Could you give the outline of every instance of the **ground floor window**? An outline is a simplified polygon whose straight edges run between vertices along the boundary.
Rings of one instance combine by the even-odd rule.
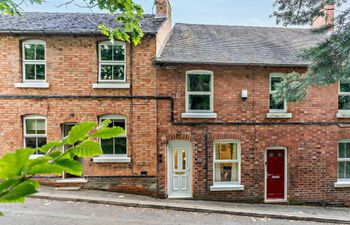
[[[338,143],[338,180],[341,181],[350,181],[350,140],[348,141],[342,141]]]
[[[229,140],[227,141],[215,141],[214,144],[214,186],[227,185],[240,185],[240,146],[239,141]]]
[[[123,155],[123,156],[127,155],[127,137],[126,132],[125,133],[121,135],[114,138],[108,139],[100,140],[101,145],[104,155]],[[116,116],[110,115],[108,116],[104,116],[100,117],[100,122],[101,122],[107,119],[111,120],[113,122],[108,126],[112,127],[114,126],[123,128],[126,131],[126,121],[125,117],[121,116]]]
[[[24,147],[31,148],[37,148],[41,147],[47,143],[47,132],[46,121],[46,117],[42,116],[25,116],[23,120],[24,141]],[[36,155],[42,154],[42,153],[38,151],[33,154],[37,154]]]

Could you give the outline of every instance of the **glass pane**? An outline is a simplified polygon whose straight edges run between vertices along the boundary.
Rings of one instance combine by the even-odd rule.
[[[114,65],[113,68],[113,80],[124,80],[124,66],[122,65]]]
[[[339,96],[338,99],[338,109],[343,110],[349,110],[350,108],[350,96]]]
[[[127,154],[127,139],[125,138],[115,138],[115,154]]]
[[[34,119],[27,119],[25,120],[26,126],[26,134],[36,134],[36,120]]]
[[[47,142],[46,138],[39,138],[37,139],[38,143],[37,147],[41,147],[47,143]]]
[[[283,78],[281,77],[271,77],[271,81],[270,79],[271,85],[270,83],[271,87],[271,91],[275,91],[276,89],[276,85],[282,82],[283,80]]]
[[[186,165],[187,157],[187,153],[186,155],[187,151],[186,150],[182,150],[182,169],[185,170],[186,170],[187,164]]]
[[[113,66],[109,65],[101,65],[101,80],[112,80],[113,78],[112,73],[113,75]]]
[[[174,170],[178,170],[178,149],[174,149],[173,162],[174,160],[173,164],[174,162]]]
[[[45,80],[45,65],[36,65],[36,79],[39,80]]]
[[[350,158],[350,143],[346,143],[346,152],[345,156],[346,158]]]
[[[205,74],[189,74],[188,77],[188,91],[193,91],[193,92],[197,91],[204,92],[209,92],[211,88],[210,86],[211,80],[211,75]]]
[[[347,143],[339,143],[339,148],[338,146],[339,150],[339,156],[337,157],[341,158],[345,158],[346,144]]]
[[[340,85],[340,92],[350,92],[350,82],[341,82]]]
[[[189,95],[189,109],[192,110],[210,110],[210,96],[208,95]]]
[[[43,44],[40,44],[36,45],[36,60],[45,60],[45,46]]]
[[[124,46],[120,45],[115,45],[114,48],[114,60],[119,61],[124,61],[125,59],[125,53]]]
[[[345,168],[346,166],[345,173],[345,179],[350,179],[350,162],[349,161],[345,163]]]
[[[35,45],[33,44],[26,44],[24,45],[24,49],[25,59],[28,60],[35,60]]]
[[[236,163],[216,163],[215,166],[215,182],[237,182],[238,180],[238,164]]]
[[[235,143],[218,143],[216,144],[215,153],[215,159],[218,160],[237,160],[237,144]]]
[[[101,60],[109,60],[109,61],[113,60],[113,56],[112,56],[113,54],[112,45],[102,45],[100,46],[101,56]]]
[[[44,134],[46,133],[45,128],[45,120],[43,119],[39,119],[35,120],[38,122],[36,124],[37,134]]]
[[[272,94],[270,94],[270,109],[279,110],[283,110],[284,108],[284,101],[278,101],[274,99]]]
[[[125,129],[125,120],[113,120],[113,126],[120,127],[124,129]]]
[[[32,148],[37,148],[36,142],[36,138],[25,138],[25,147]]]
[[[109,139],[101,139],[101,147],[103,151],[104,154],[113,154],[113,138]]]
[[[338,162],[338,178],[340,179],[344,179],[345,177],[345,162]]]
[[[31,64],[25,64],[25,79],[29,80],[33,79],[34,81],[35,77],[35,65]]]

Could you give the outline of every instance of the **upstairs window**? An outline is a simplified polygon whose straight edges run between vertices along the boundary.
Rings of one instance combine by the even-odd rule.
[[[117,116],[109,115],[108,116],[104,116],[100,117],[100,122],[104,121],[104,120],[108,119],[112,121],[113,122],[109,124],[109,127],[114,127],[112,126],[124,128],[125,132],[125,133],[121,135],[114,138],[108,139],[101,139],[100,141],[104,156],[105,155],[115,155],[126,156],[127,154],[127,144],[126,125],[126,121],[125,117],[121,116]]]
[[[343,82],[339,82],[339,87],[338,104],[338,108],[340,111],[343,110],[350,110],[350,81],[345,81],[347,82],[341,81]]]
[[[47,133],[46,122],[46,118],[42,116],[25,116],[24,119],[23,123],[24,129],[23,127],[24,133],[24,147],[31,148],[35,149],[41,147],[47,143]],[[42,154],[41,152],[36,152],[35,154],[37,155]]]
[[[341,181],[350,182],[350,141],[342,141],[338,143],[338,181]]]
[[[114,45],[109,42],[103,42],[99,44],[99,82],[126,82],[126,50],[125,43],[116,42]]]
[[[207,113],[213,112],[213,73],[208,71],[191,71],[186,73],[186,111],[194,113]]]
[[[271,74],[270,77],[270,97],[269,106],[270,112],[287,112],[287,102],[286,100],[282,101],[278,101],[273,98],[275,97],[273,97],[276,92],[276,85],[279,84],[284,81],[284,76],[279,74]]]
[[[22,51],[23,63],[23,80],[26,81],[45,81],[46,79],[46,45],[44,41],[38,40],[28,40],[30,41],[25,41],[22,43],[22,47],[23,53]]]

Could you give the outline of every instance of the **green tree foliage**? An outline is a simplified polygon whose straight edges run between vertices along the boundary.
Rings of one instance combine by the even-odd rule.
[[[91,9],[96,8],[107,11],[112,15],[115,16],[115,20],[119,22],[119,27],[111,27],[106,24],[102,23],[97,26],[101,31],[101,33],[109,37],[112,42],[115,40],[130,42],[132,41],[135,45],[139,44],[143,35],[144,35],[139,23],[139,20],[143,18],[143,11],[142,7],[138,4],[134,3],[133,0],[82,0],[87,5],[83,6]],[[0,13],[10,15],[21,15],[22,12],[21,7],[22,4],[42,4],[45,0],[24,0],[20,1],[10,0],[0,0]],[[67,0],[67,2],[61,4],[60,6],[67,6],[74,3],[76,0]]]
[[[41,147],[36,149],[26,148],[17,149],[16,151],[4,154],[0,160],[0,203],[17,202],[23,202],[26,196],[36,193],[39,183],[33,179],[36,175],[51,174],[61,175],[64,171],[77,176],[82,176],[82,165],[78,162],[74,160],[74,156],[83,157],[93,157],[103,154],[100,144],[95,139],[109,139],[120,135],[124,133],[123,129],[119,127],[107,127],[112,122],[109,120],[104,120],[99,126],[94,122],[83,122],[78,124],[72,128],[67,137],[60,141],[52,141]],[[38,151],[44,154],[39,157],[31,160],[30,156]],[[62,147],[68,143],[71,147],[63,152]]]
[[[276,18],[277,22],[286,26],[291,25],[303,25],[310,24],[313,20],[319,16],[325,16],[325,11],[323,10],[326,5],[335,3],[337,8],[345,8],[337,12],[339,12],[335,19],[334,25],[326,25],[312,31],[325,34],[325,40],[312,48],[304,50],[300,52],[300,57],[310,62],[307,72],[301,76],[295,72],[287,75],[287,79],[277,87],[278,91],[275,97],[280,100],[286,98],[290,101],[297,101],[303,98],[307,95],[307,88],[311,86],[319,86],[324,87],[339,81],[343,81],[350,78],[350,66],[349,62],[350,46],[350,8],[346,8],[348,2],[347,0],[276,0],[274,4],[276,10],[273,14]],[[334,29],[334,32],[326,34],[330,29]]]

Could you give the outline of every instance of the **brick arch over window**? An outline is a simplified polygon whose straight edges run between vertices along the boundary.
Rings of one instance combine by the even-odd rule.
[[[241,140],[242,139],[242,135],[237,133],[218,132],[213,132],[215,133],[209,133],[209,138],[212,140],[219,140],[230,139],[234,139]]]

